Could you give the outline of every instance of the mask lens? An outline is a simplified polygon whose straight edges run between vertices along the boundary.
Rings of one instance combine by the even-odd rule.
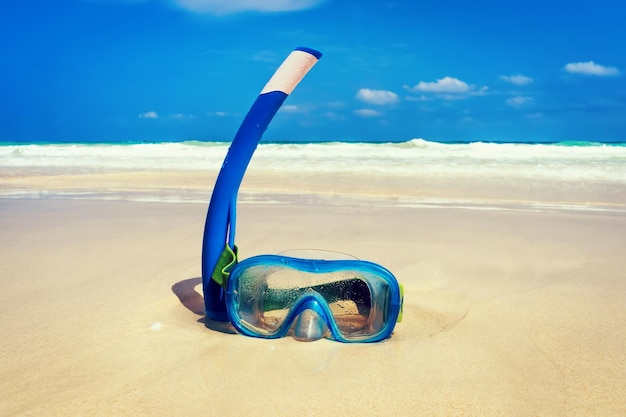
[[[304,271],[282,264],[264,264],[260,263],[233,271],[231,278],[233,287],[232,292],[235,300],[234,305],[240,325],[255,333],[266,336],[272,336],[284,330],[284,326],[291,326],[286,321],[291,310],[297,307],[305,297],[313,292],[319,294],[325,302],[339,332],[345,339],[363,339],[380,332],[386,325],[385,314],[380,312],[386,307],[389,288],[387,281],[375,275],[353,270],[321,271]]]

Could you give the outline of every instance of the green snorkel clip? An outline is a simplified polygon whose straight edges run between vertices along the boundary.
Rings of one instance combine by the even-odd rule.
[[[216,266],[211,276],[212,279],[223,288],[226,289],[230,272],[234,266],[238,263],[238,259],[237,255],[238,249],[236,245],[233,245],[233,249],[227,244],[221,254],[219,258]]]

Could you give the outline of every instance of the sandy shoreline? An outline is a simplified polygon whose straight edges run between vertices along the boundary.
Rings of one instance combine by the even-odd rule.
[[[600,211],[626,214],[626,183],[563,181],[539,179],[534,180],[504,178],[416,176],[393,175],[334,173],[283,173],[256,169],[247,174],[242,184],[239,199],[240,203],[314,203],[340,205],[354,205],[400,207],[432,207],[436,208],[463,207],[475,207],[487,209]],[[100,172],[67,171],[55,172],[48,169],[27,168],[29,169],[0,169],[0,198],[73,198],[142,201],[191,202],[207,204],[217,173],[197,170],[181,171],[129,171],[107,170]]]
[[[240,205],[237,238],[243,257],[298,248],[318,248],[341,251],[380,263],[390,269],[406,287],[405,317],[391,339],[375,345],[347,345],[325,340],[307,344],[289,338],[276,341],[257,340],[206,328],[199,310],[200,242],[207,204],[171,204],[122,201],[0,198],[1,261],[0,330],[2,334],[0,376],[0,416],[69,415],[99,416],[122,415],[318,415],[332,412],[344,415],[499,416],[622,416],[626,411],[626,356],[624,247],[626,224],[621,191],[602,193],[610,184],[582,192],[574,187],[566,193],[567,201],[607,204],[620,210],[520,210],[470,210],[457,208],[401,207],[401,196],[385,205],[365,204],[367,193],[363,191],[358,204],[328,204],[303,192],[278,204],[262,204],[263,193]],[[528,190],[527,201],[561,201],[548,188]],[[487,195],[489,201],[507,197],[484,186],[473,193]],[[172,187],[200,187],[206,177],[196,183],[171,181]],[[32,188],[46,190],[50,186],[31,179]],[[456,198],[454,186],[440,191]],[[288,190],[293,179],[282,179]]]

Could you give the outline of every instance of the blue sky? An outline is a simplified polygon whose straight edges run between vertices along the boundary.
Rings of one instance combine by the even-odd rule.
[[[91,141],[230,140],[255,97],[284,57],[297,45],[319,49],[325,55],[284,104],[265,135],[265,140],[325,140],[402,141],[420,137],[440,141],[554,141],[573,140],[626,141],[626,2],[620,0],[538,1],[513,2],[486,0],[460,1],[234,0],[9,0],[0,4],[0,141]]]

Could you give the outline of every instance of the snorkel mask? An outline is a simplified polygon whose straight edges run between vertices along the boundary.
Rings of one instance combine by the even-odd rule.
[[[321,255],[309,259],[284,255],[261,255],[238,261],[235,240],[236,207],[238,190],[249,162],[266,128],[286,98],[323,54],[310,48],[300,47],[292,51],[267,83],[247,114],[230,146],[216,181],[209,207],[204,230],[202,254],[202,278],[206,315],[209,320],[225,322],[229,321],[241,334],[263,338],[280,338],[292,333],[296,339],[309,341],[327,337],[343,342],[375,342],[389,337],[401,315],[403,296],[401,287],[391,272],[379,265],[355,259],[326,259]]]

